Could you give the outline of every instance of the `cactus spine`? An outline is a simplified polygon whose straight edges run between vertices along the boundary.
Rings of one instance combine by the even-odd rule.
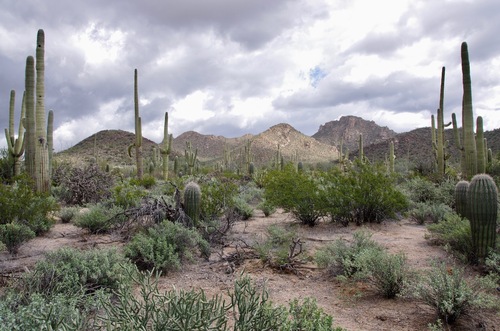
[[[134,71],[134,115],[135,129],[135,142],[129,146],[128,151],[129,157],[132,157],[131,151],[135,146],[135,152],[137,172],[137,178],[142,180],[143,176],[143,170],[142,135],[142,129],[141,118],[139,115],[139,109],[138,86],[138,77],[137,68]]]
[[[466,216],[467,194],[467,190],[470,182],[462,180],[457,183],[455,187],[454,193],[455,203],[455,207],[457,214],[461,216],[463,218],[468,216]]]
[[[489,175],[483,174],[478,174],[473,177],[469,185],[467,192],[467,210],[466,214],[470,222],[471,228],[472,242],[475,256],[481,264],[490,250],[495,248],[496,234],[496,226],[498,207],[498,191],[495,182]]]
[[[194,182],[189,182],[186,186],[184,190],[184,209],[187,216],[189,216],[192,221],[194,226],[198,225],[200,221],[201,205],[201,190],[198,184]]]
[[[173,136],[172,134],[168,134],[168,112],[165,112],[164,131],[164,135],[163,140],[159,149],[161,154],[162,160],[162,168],[163,178],[164,180],[168,180],[168,174],[169,156],[171,152],[171,148],[172,144]]]
[[[15,92],[13,89],[10,94],[9,113],[9,128],[5,130],[6,139],[9,153],[13,159],[13,172],[15,176],[20,174],[21,170],[21,158],[24,152],[25,145],[24,141],[25,129],[22,123],[23,119],[25,116],[24,93],[22,102],[20,122],[18,132],[18,136],[19,137],[15,138],[14,133],[14,121],[15,99]]]

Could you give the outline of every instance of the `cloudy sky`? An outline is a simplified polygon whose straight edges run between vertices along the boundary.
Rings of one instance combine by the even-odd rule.
[[[212,0],[0,0],[0,105],[0,126],[7,127],[8,109],[10,90],[16,90],[19,116],[26,57],[34,54],[37,30],[44,29],[46,40],[46,107],[55,113],[55,149],[59,150],[67,148],[98,131],[106,129],[133,130],[133,72],[138,68],[140,104],[144,136],[158,142],[162,140],[164,112],[169,111],[169,130],[176,136],[188,130],[230,137],[259,133],[278,123],[287,122],[306,135],[314,134],[320,125],[347,115],[356,115],[401,132],[430,125],[430,116],[438,106],[441,67],[446,66],[445,117],[451,119],[451,112],[460,113],[461,95],[460,43],[467,40],[470,54],[475,115],[482,115],[488,130],[500,127],[500,1],[496,0]],[[2,133],[0,146],[6,146]]]

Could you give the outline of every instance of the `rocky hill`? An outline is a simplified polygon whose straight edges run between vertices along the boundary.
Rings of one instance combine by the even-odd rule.
[[[359,137],[361,133],[363,137],[364,146],[378,143],[394,137],[396,133],[388,128],[379,126],[373,121],[368,121],[356,116],[342,116],[339,120],[331,121],[321,125],[318,131],[312,137],[323,143],[339,147],[340,141],[343,141],[343,146],[348,148],[349,151],[357,150],[359,145]]]

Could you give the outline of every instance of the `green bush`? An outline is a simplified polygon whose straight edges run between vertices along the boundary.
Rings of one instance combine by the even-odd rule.
[[[238,191],[237,185],[227,178],[222,177],[220,178],[212,177],[207,181],[200,182],[201,189],[203,198],[201,203],[202,219],[205,220],[209,220],[217,218],[221,216],[235,205],[234,199],[237,195]]]
[[[26,225],[13,222],[13,223],[4,224],[0,225],[0,242],[4,244],[9,252],[10,254],[16,254],[20,245],[25,242],[35,237],[35,233]]]
[[[80,293],[85,294],[93,293],[101,289],[110,291],[115,290],[122,284],[130,284],[130,279],[126,278],[123,270],[132,268],[131,264],[124,256],[114,249],[97,249],[85,251],[68,248],[64,248],[51,252],[47,253],[44,260],[37,262],[33,270],[23,275],[19,286],[20,292],[29,294],[38,293],[48,297],[58,294],[64,294],[70,296]]]
[[[267,217],[275,213],[276,211],[276,207],[266,200],[265,199],[256,207],[259,209],[264,213],[265,217]]]
[[[444,204],[452,207],[454,203],[454,188],[456,184],[455,180],[448,179],[439,183],[433,182],[423,177],[414,177],[401,184],[401,186],[406,195],[412,203]]]
[[[74,220],[74,224],[79,227],[89,230],[91,234],[106,233],[112,230],[117,225],[127,220],[123,214],[123,209],[119,207],[102,203],[98,203],[96,204],[88,205],[87,210],[84,210],[77,214]]]
[[[143,188],[140,186],[135,185],[131,182],[129,183],[125,183],[117,185],[112,189],[112,197],[114,204],[124,209],[127,209],[139,206],[143,197],[147,195]]]
[[[453,254],[460,258],[463,261],[474,261],[470,224],[468,220],[464,218],[462,218],[454,212],[450,212],[438,223],[428,225],[427,228],[430,233],[430,238],[434,243],[450,248]]]
[[[5,224],[13,222],[22,223],[26,225],[38,235],[49,230],[54,223],[49,214],[59,209],[55,199],[45,194],[35,193],[33,190],[29,180],[26,176],[16,177],[16,181],[12,185],[0,184],[0,224]]]
[[[314,226],[320,218],[327,215],[328,201],[326,193],[322,188],[319,181],[312,177],[313,176],[304,172],[297,173],[292,165],[288,165],[283,171],[279,170],[268,171],[264,180],[264,186],[265,190],[264,197],[268,202],[275,206],[280,207],[289,212],[298,220],[304,224]]]
[[[57,215],[60,219],[62,223],[69,223],[75,216],[78,213],[78,209],[74,207],[70,206],[68,207],[64,207],[59,210],[57,214]]]
[[[452,324],[462,315],[481,309],[498,307],[498,302],[496,297],[485,292],[491,284],[487,286],[477,278],[470,282],[466,280],[464,269],[455,266],[449,267],[443,263],[439,263],[427,272],[422,280],[416,284],[412,291],[414,296],[435,309],[438,317],[448,324]]]
[[[419,224],[432,223],[437,223],[444,219],[446,215],[452,212],[452,208],[447,205],[442,203],[437,203],[419,202],[414,204],[414,206],[408,213],[409,218],[413,220]]]
[[[234,199],[234,207],[236,212],[243,220],[247,220],[253,216],[254,209],[253,211],[253,209],[243,198],[237,197],[235,198]]]
[[[141,186],[147,189],[149,189],[153,187],[156,183],[156,181],[154,177],[150,175],[144,175],[142,179],[134,178],[130,180],[130,184],[134,186]]]
[[[195,254],[199,251],[207,258],[210,253],[210,249],[209,245],[196,230],[187,228],[182,225],[168,221],[165,221],[153,227],[148,228],[145,232],[137,233],[125,247],[125,255],[131,259],[141,269],[146,269],[150,270],[154,268],[166,272],[178,270],[183,262],[189,262],[193,260]]]
[[[297,235],[295,232],[276,225],[272,225],[267,228],[266,238],[257,242],[254,247],[261,260],[270,266],[279,269],[287,269],[292,266],[293,266],[294,260],[299,254],[303,253],[302,248],[302,243],[298,241]]]
[[[325,268],[333,275],[337,276],[340,275],[349,278],[366,278],[371,273],[367,261],[367,257],[383,253],[383,247],[371,239],[371,233],[363,230],[359,230],[353,233],[352,242],[349,243],[342,239],[337,239],[332,243],[318,250],[315,257],[316,262],[320,268]]]
[[[202,290],[179,291],[173,290],[166,292],[158,290],[158,274],[153,276],[153,271],[135,278],[139,286],[139,298],[135,298],[130,291],[121,289],[117,290],[117,299],[114,304],[107,300],[102,300],[103,312],[98,318],[100,325],[126,331],[151,329],[152,330],[163,330],[167,324],[168,330],[177,331],[185,330],[244,331],[258,330],[267,331],[342,331],[342,328],[332,328],[332,318],[319,309],[314,300],[307,298],[301,303],[297,299],[291,302],[288,309],[283,306],[275,306],[269,299],[269,294],[265,288],[259,289],[254,285],[248,277],[242,277],[236,280],[233,290],[228,292],[229,302],[225,301],[221,294],[208,298]],[[233,326],[228,326],[231,319]]]
[[[400,293],[401,293],[409,280],[411,276],[406,257],[404,253],[390,254],[383,252],[378,252],[373,250],[370,252],[377,252],[371,255],[373,256],[368,257],[367,262],[369,273],[369,280],[377,289],[380,294],[386,298],[393,298]]]
[[[395,177],[387,174],[385,167],[378,165],[373,165],[366,163],[357,162],[352,166],[348,167],[344,173],[333,169],[324,176],[324,185],[326,188],[329,201],[329,212],[332,216],[332,219],[339,221],[343,224],[350,222],[354,222],[359,225],[368,222],[374,222],[379,223],[388,218],[396,216],[396,213],[404,210],[408,207],[408,202],[404,194],[398,190],[395,184]]]

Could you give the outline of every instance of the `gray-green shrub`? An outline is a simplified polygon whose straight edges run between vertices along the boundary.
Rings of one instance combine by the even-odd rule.
[[[12,254],[16,254],[20,245],[25,242],[35,237],[35,232],[30,229],[27,225],[11,222],[13,223],[1,224],[0,227],[0,242],[4,244],[11,255]]]
[[[106,203],[89,204],[86,210],[79,212],[75,217],[73,223],[77,226],[89,230],[89,232],[93,234],[104,233],[111,231],[114,227],[122,222],[127,221],[123,213],[124,210],[120,207]]]
[[[195,256],[199,251],[203,256],[208,257],[210,253],[210,248],[208,244],[195,229],[189,229],[180,224],[167,221],[163,222],[147,229],[143,232],[137,233],[125,247],[125,255],[129,258],[141,269],[150,270],[154,268],[166,272],[179,270],[183,262],[192,262]]]

